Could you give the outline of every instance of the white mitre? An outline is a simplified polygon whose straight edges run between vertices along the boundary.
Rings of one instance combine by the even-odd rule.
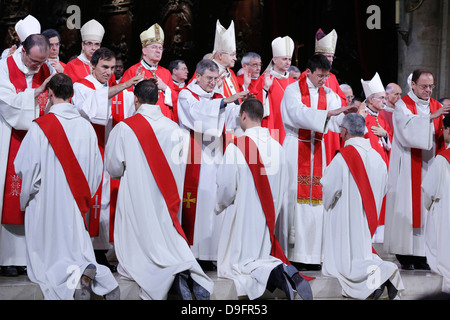
[[[82,41],[93,41],[102,42],[103,37],[105,32],[105,30],[101,24],[97,21],[93,19],[84,24],[80,30],[81,34]]]
[[[140,36],[141,43],[143,48],[151,44],[156,43],[163,45],[164,45],[164,41],[165,37],[164,32],[160,25],[156,23],[150,27],[146,30],[141,33]]]
[[[316,32],[315,53],[320,53],[335,54],[336,45],[337,41],[337,34],[335,30],[334,29],[327,35],[320,29]]]
[[[15,30],[19,38],[20,42],[23,42],[29,35],[36,34],[40,34],[41,32],[41,26],[39,22],[34,16],[30,15],[29,15],[23,19],[17,22],[15,26]]]
[[[286,37],[279,37],[273,40],[271,46],[272,44],[272,49],[273,57],[292,57],[292,55],[294,51],[294,41],[288,36],[284,36]]]
[[[234,23],[232,20],[228,29],[225,29],[220,23],[217,19],[213,54],[220,51],[229,52],[236,52],[236,45],[235,34]]]
[[[374,94],[382,92],[385,92],[385,89],[378,73],[376,73],[374,77],[371,80],[367,81],[361,80],[362,85],[366,98]]]

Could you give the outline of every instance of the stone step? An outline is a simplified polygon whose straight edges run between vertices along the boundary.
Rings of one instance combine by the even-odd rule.
[[[433,296],[441,293],[442,281],[443,277],[430,271],[416,270],[400,270],[405,290],[401,298],[403,300],[416,300],[428,296]],[[0,277],[0,300],[43,300],[43,295],[38,285],[31,282],[27,276],[22,275],[17,277]],[[310,283],[313,294],[315,300],[348,300],[348,298],[342,296],[341,286],[336,278],[324,276],[321,271],[303,271],[304,275],[315,277]],[[215,282],[214,291],[211,297],[212,300],[243,300],[243,297],[238,297],[233,280],[218,278],[216,272],[211,271],[206,274]],[[121,290],[121,300],[140,300],[139,293],[139,287],[136,282],[123,279],[118,273],[114,273]],[[383,251],[382,244],[374,244],[374,248],[383,260],[391,261],[399,265],[394,255],[388,254]],[[267,291],[260,299],[285,299],[284,293],[276,289],[273,293]],[[296,300],[301,298],[297,295],[295,295]]]
[[[403,300],[414,300],[440,293],[442,284],[442,277],[429,271],[411,271],[401,270],[400,272],[406,290],[401,298]],[[43,300],[43,295],[38,285],[31,282],[25,274],[17,277],[0,277],[0,300]],[[342,295],[340,284],[335,278],[323,276],[320,271],[304,271],[305,275],[317,277],[310,282],[315,300],[347,300]],[[232,280],[218,278],[216,272],[207,272],[208,276],[215,282],[214,292],[210,299],[215,300],[242,300],[243,298],[238,297]],[[115,275],[120,287],[122,300],[140,300],[139,295],[139,286],[133,281],[121,279],[120,275],[115,272]],[[266,292],[261,299],[284,299],[284,295],[280,290],[276,290],[272,293]],[[296,300],[300,298],[296,294]]]

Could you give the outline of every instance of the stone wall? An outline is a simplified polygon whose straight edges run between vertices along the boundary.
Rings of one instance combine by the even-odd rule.
[[[413,70],[420,67],[424,67],[430,69],[433,73],[436,87],[433,93],[433,97],[437,99],[450,96],[450,80],[449,76],[450,56],[450,34],[449,30],[450,26],[450,6],[448,0],[436,0],[414,1],[400,0],[400,7],[399,42],[398,48],[399,52],[398,79],[399,84],[405,93],[408,91],[407,78]]]

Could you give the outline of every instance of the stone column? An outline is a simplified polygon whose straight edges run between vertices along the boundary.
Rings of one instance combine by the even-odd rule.
[[[400,0],[399,47],[398,83],[402,88],[404,93],[408,92],[407,77],[416,69],[422,67],[429,69],[433,73],[436,86],[432,96],[436,99],[446,96],[450,96],[450,82],[449,78],[450,54],[450,33],[448,30],[450,26],[449,14],[450,16],[449,2],[446,0],[418,0],[414,1]]]

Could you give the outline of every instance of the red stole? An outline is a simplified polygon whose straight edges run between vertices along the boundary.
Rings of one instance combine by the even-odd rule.
[[[93,214],[90,215],[89,232],[92,237],[99,235],[99,227],[101,207],[102,191],[103,177],[102,181],[94,196],[91,201],[91,206]],[[118,191],[120,180],[110,178],[110,207],[109,236],[110,242],[113,242],[114,218]],[[124,105],[123,92],[120,93],[113,97],[112,100],[111,112],[113,120],[113,127],[125,118],[124,113]],[[97,135],[99,148],[104,162],[104,154],[106,142],[105,139],[105,126],[91,123]],[[93,90],[96,90],[95,85],[84,77],[77,82],[80,83]]]
[[[421,193],[422,171],[422,149],[411,148],[411,166],[412,200],[412,212],[413,228],[421,228]],[[441,128],[443,128],[443,116],[441,116],[433,120],[435,129],[436,154],[445,149],[445,144]],[[415,115],[417,115],[417,111],[415,103],[407,94],[402,99],[408,109]],[[442,107],[440,103],[434,99],[430,97],[430,113],[433,113]]]
[[[19,149],[21,143],[28,130],[17,130],[12,127],[10,141],[5,183],[1,224],[13,224],[24,225],[24,212],[20,210],[20,201],[21,179],[16,175],[13,163]],[[17,93],[24,92],[27,88],[27,83],[25,75],[17,66],[12,55],[7,58],[7,63],[9,75],[9,79],[15,88]],[[37,73],[33,75],[32,88],[37,88],[51,75],[47,65],[43,64]],[[44,114],[45,109],[48,99],[47,92],[40,94],[38,100],[40,111],[40,115]]]
[[[378,226],[378,218],[376,204],[374,196],[366,170],[363,162],[359,153],[354,146],[348,146],[341,149],[340,152],[347,165],[358,188],[361,197],[371,236],[372,238]],[[376,252],[373,250],[374,254]]]
[[[258,148],[254,141],[247,136],[238,137],[234,138],[233,143],[237,146],[244,156],[252,174],[257,191],[266,220],[272,246],[271,251],[271,255],[279,259],[284,263],[288,265],[291,264],[285,255],[275,235],[275,229],[276,217],[273,197],[269,181],[267,177],[265,167],[260,156]],[[305,279],[310,280],[315,278],[307,277],[302,275]]]
[[[281,103],[285,90],[287,86],[296,81],[290,77],[286,79],[273,78],[273,83],[269,90],[268,94],[268,98],[270,102],[270,114],[262,120],[261,126],[268,128],[271,134],[272,138],[279,142],[282,146],[285,136],[285,131],[280,108]],[[261,88],[260,93],[257,97],[259,100],[264,101],[260,94],[267,94]],[[263,87],[264,84],[264,74],[259,78]]]
[[[88,182],[76,157],[72,149],[63,127],[58,119],[52,112],[35,120],[47,138],[59,161],[65,174],[69,187],[76,202],[84,221],[86,229],[89,229],[86,221],[86,213],[90,210],[91,191]]]
[[[166,158],[154,132],[149,122],[141,114],[137,114],[129,118],[123,120],[134,132],[139,142],[146,157],[147,161],[156,183],[158,186],[164,199],[174,226],[179,234],[187,241],[188,241],[178,220],[177,216],[180,205],[180,200],[178,190],[175,179]]]
[[[298,140],[299,138],[298,151],[298,184],[297,201],[300,203],[309,203],[318,204],[322,203],[322,187],[320,183],[323,169],[322,148],[322,142],[323,134],[315,131],[314,146],[314,159],[312,175],[311,174],[311,145],[312,131],[307,129],[299,129]],[[299,83],[302,98],[302,102],[306,107],[311,107],[310,96],[306,77],[305,73],[300,76]],[[327,110],[327,103],[325,90],[322,86],[319,90],[318,110]]]
[[[183,191],[182,212],[182,225],[189,245],[193,244],[196,213],[198,188],[201,165],[201,158],[203,134],[194,132],[193,130],[190,130],[190,145],[188,153],[188,162],[186,166],[185,178]],[[188,88],[184,88],[189,91],[195,98],[200,101],[200,97]],[[222,98],[222,95],[215,93],[212,98],[213,99]]]

